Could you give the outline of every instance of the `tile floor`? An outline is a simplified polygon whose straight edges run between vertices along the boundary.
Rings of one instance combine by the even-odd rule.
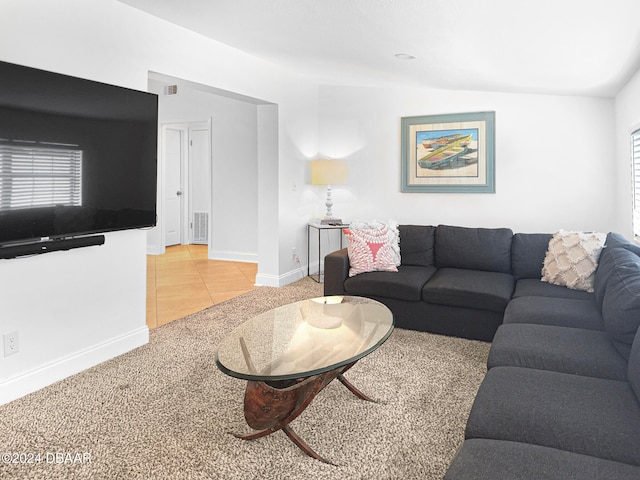
[[[257,269],[257,263],[251,263],[211,260],[207,259],[207,245],[178,245],[168,247],[164,255],[147,255],[147,324],[149,328],[155,328],[203,309],[252,290],[254,286]]]

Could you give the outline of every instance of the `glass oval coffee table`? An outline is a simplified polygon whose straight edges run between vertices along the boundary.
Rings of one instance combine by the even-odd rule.
[[[233,377],[248,380],[244,400],[244,414],[248,425],[259,432],[234,436],[246,440],[257,439],[281,430],[306,454],[316,459],[330,463],[311,449],[292,429],[289,424],[302,413],[321,390],[336,378],[355,395],[363,400],[374,401],[348,382],[343,374],[359,360],[377,349],[391,334],[394,328],[393,316],[387,306],[365,297],[341,297],[319,297],[282,306],[258,315],[237,327],[219,345],[216,355],[216,364],[221,371]]]

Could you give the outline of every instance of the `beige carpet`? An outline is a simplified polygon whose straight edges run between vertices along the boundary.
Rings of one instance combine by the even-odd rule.
[[[214,351],[219,340],[236,325],[262,311],[293,301],[320,295],[323,287],[308,278],[281,289],[263,287],[224,303],[152,331],[150,344],[23,398],[0,407],[0,479],[440,479],[462,441],[465,422],[475,394],[484,375],[488,344],[397,329],[383,346],[352,368],[346,376],[366,393],[382,403],[362,402],[336,381],[323,390],[306,411],[290,425],[316,451],[338,465],[333,467],[305,456],[282,432],[250,442],[237,439],[226,432],[249,432],[242,409],[245,382],[222,374],[214,364]],[[34,462],[29,464],[6,464],[6,451],[27,454],[11,460]]]

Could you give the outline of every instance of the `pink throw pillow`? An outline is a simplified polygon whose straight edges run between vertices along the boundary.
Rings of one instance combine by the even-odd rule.
[[[348,241],[348,254],[350,266],[349,275],[351,277],[361,273],[373,271],[386,271],[397,272],[398,270],[395,262],[394,251],[392,247],[393,237],[393,231],[392,233],[386,225],[377,229],[343,229]]]

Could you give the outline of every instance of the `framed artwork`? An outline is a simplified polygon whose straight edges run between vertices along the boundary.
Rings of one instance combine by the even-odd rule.
[[[411,117],[402,117],[401,124],[402,192],[463,193],[495,193],[495,112],[477,112],[473,113],[447,114]]]

